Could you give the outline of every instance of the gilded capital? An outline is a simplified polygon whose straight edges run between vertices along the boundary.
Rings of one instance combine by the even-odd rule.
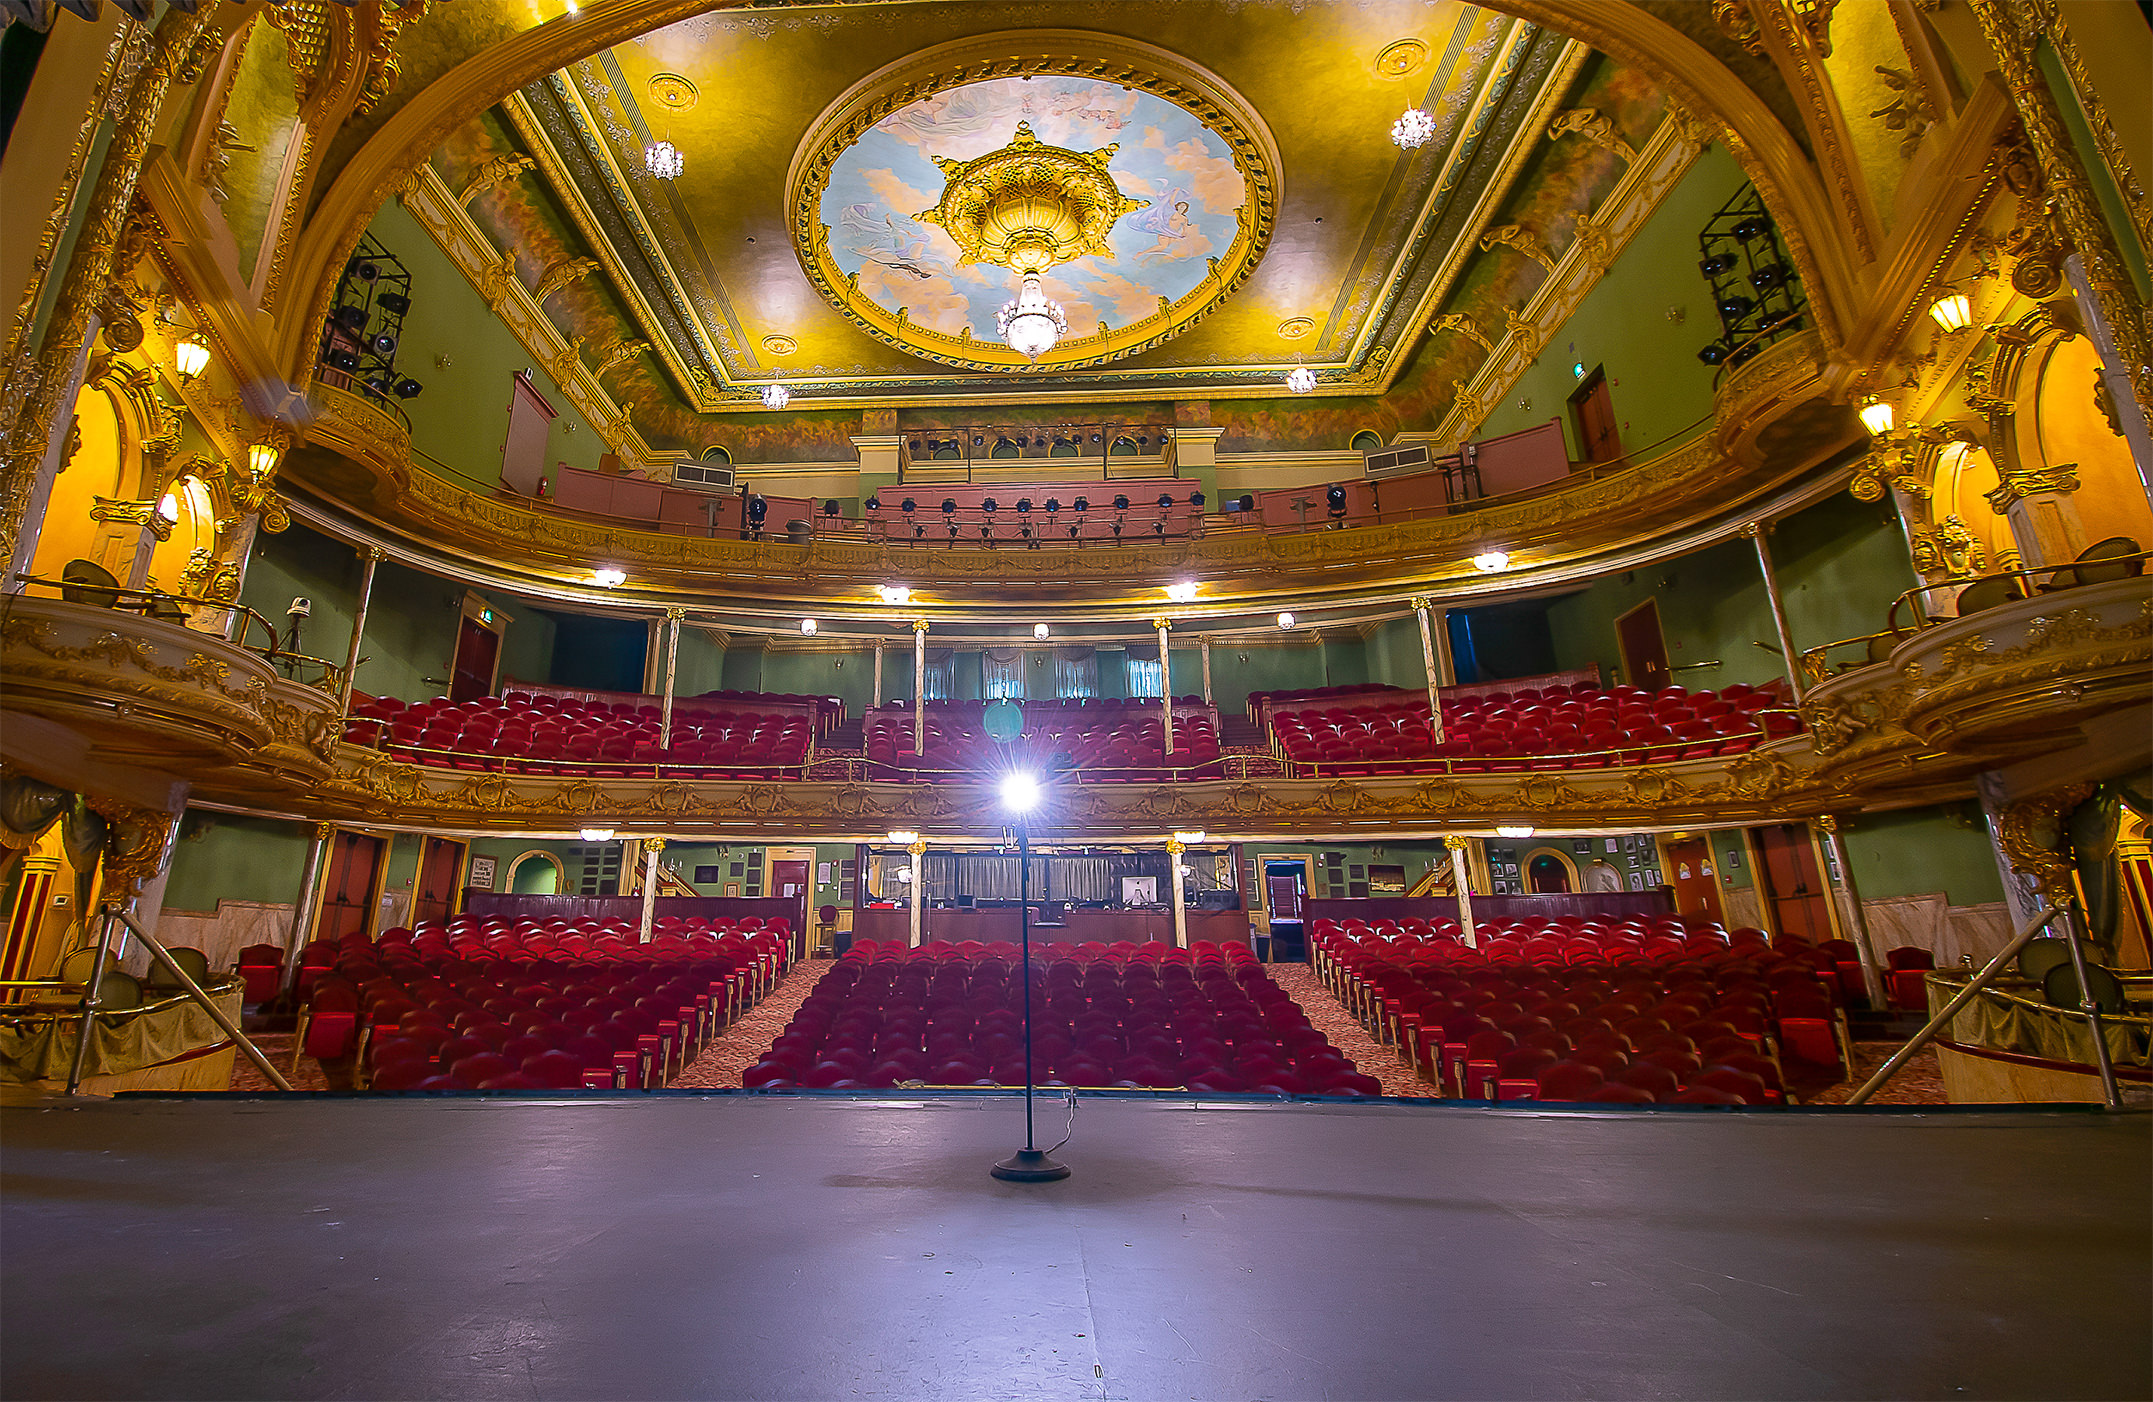
[[[665,615],[667,619],[677,622],[685,618],[687,610],[684,606],[672,605],[665,608]]]
[[[1167,839],[1165,849],[1169,854],[1178,857],[1187,851],[1187,845],[1177,837]]]
[[[1457,851],[1468,849],[1471,839],[1465,836],[1452,834],[1444,837],[1444,846],[1450,850]]]
[[[1998,486],[1985,494],[1985,498],[1997,514],[2002,515],[2021,501],[2037,495],[2065,495],[2077,491],[2080,485],[2075,462],[2030,467],[2004,468],[2000,473],[2001,480]]]
[[[1151,625],[1154,629],[1162,632],[1170,630],[1172,625],[1171,620],[1167,617],[1162,615],[1153,617],[1150,621]]]
[[[174,523],[160,514],[158,500],[121,500],[96,496],[90,514],[92,519],[101,523],[129,525],[148,529],[160,543],[170,538]]]
[[[916,635],[925,635],[929,630],[929,621],[924,618],[917,618],[912,621],[912,628]]]
[[[655,856],[664,851],[667,845],[667,839],[663,837],[647,837],[642,840],[642,849],[646,856]]]
[[[1836,835],[1840,829],[1839,821],[1835,814],[1820,814],[1811,820],[1819,832],[1829,835]]]
[[[928,849],[928,845],[924,838],[913,840],[905,849],[915,859],[924,855]]]
[[[1410,601],[1410,605],[1414,610],[1424,613],[1431,608],[1431,600],[1425,596],[1415,596]]]

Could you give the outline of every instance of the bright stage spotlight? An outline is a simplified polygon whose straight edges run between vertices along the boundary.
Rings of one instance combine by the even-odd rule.
[[[1018,772],[1007,775],[1002,781],[999,792],[1002,805],[1007,812],[1019,816],[1027,814],[1037,806],[1041,797],[1040,785],[1035,777],[1027,773]]]

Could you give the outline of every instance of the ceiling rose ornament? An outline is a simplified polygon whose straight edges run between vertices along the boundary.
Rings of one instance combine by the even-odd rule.
[[[1283,339],[1290,341],[1304,339],[1315,331],[1315,321],[1307,317],[1293,317],[1281,322],[1277,329],[1277,334]]]
[[[787,220],[793,244],[811,284],[855,326],[922,359],[969,370],[1061,373],[1106,365],[1163,344],[1210,314],[1249,278],[1270,242],[1281,190],[1278,148],[1252,106],[1215,75],[1163,49],[1119,36],[1075,30],[1036,29],[976,36],[915,53],[858,82],[811,124],[787,175]]]
[[[1000,308],[997,327],[1010,346],[1034,361],[1053,347],[1069,328],[1062,307],[1045,296],[1040,275],[1054,266],[1088,256],[1114,257],[1106,238],[1123,214],[1148,207],[1149,201],[1125,196],[1106,169],[1119,143],[1084,153],[1043,144],[1026,121],[1019,121],[1009,145],[968,162],[935,155],[933,159],[947,181],[937,206],[912,216],[919,222],[939,225],[959,247],[959,265],[983,262],[1010,268],[1023,278],[1019,297]]]
[[[780,334],[773,334],[764,337],[761,342],[762,350],[775,357],[787,357],[796,353],[798,348],[796,340],[792,337]]]
[[[1381,76],[1388,78],[1402,78],[1415,72],[1425,64],[1430,52],[1427,44],[1420,39],[1408,37],[1397,40],[1383,48],[1374,59],[1374,69]]]
[[[655,102],[671,111],[683,112],[693,108],[699,99],[699,93],[695,84],[682,75],[667,72],[654,75],[648,80],[647,87]]]
[[[1431,140],[1435,133],[1435,123],[1433,117],[1423,109],[1413,108],[1405,111],[1391,129],[1392,140],[1400,147],[1407,150],[1417,149]]]

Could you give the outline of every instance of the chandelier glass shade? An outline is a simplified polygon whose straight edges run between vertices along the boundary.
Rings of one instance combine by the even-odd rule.
[[[668,181],[678,179],[684,170],[684,156],[680,149],[668,140],[659,140],[646,149],[646,167],[653,177]]]
[[[177,342],[174,348],[175,369],[182,378],[193,379],[205,369],[210,358],[210,349],[198,335],[187,337]]]
[[[1317,380],[1315,373],[1304,365],[1297,365],[1286,374],[1285,382],[1290,391],[1296,394],[1309,394],[1316,388]]]
[[[1434,118],[1424,110],[1415,108],[1406,110],[1392,127],[1391,136],[1395,144],[1404,149],[1411,150],[1416,149],[1430,141],[1436,132]]]
[[[1040,276],[1028,273],[1023,279],[1019,296],[1002,307],[997,315],[998,331],[1010,347],[1034,361],[1053,348],[1069,328],[1062,306],[1046,298]]]
[[[791,397],[789,390],[781,383],[774,382],[764,387],[760,396],[762,404],[770,410],[782,410],[789,404]]]

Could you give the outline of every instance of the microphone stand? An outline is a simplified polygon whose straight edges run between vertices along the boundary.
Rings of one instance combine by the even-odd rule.
[[[995,1179],[1012,1182],[1048,1182],[1067,1178],[1072,1170],[1036,1147],[1034,1128],[1034,1041],[1029,934],[1029,849],[1027,817],[1018,815],[1016,829],[1020,862],[1020,960],[1023,994],[1025,1146],[1010,1157],[994,1164],[990,1172]]]

